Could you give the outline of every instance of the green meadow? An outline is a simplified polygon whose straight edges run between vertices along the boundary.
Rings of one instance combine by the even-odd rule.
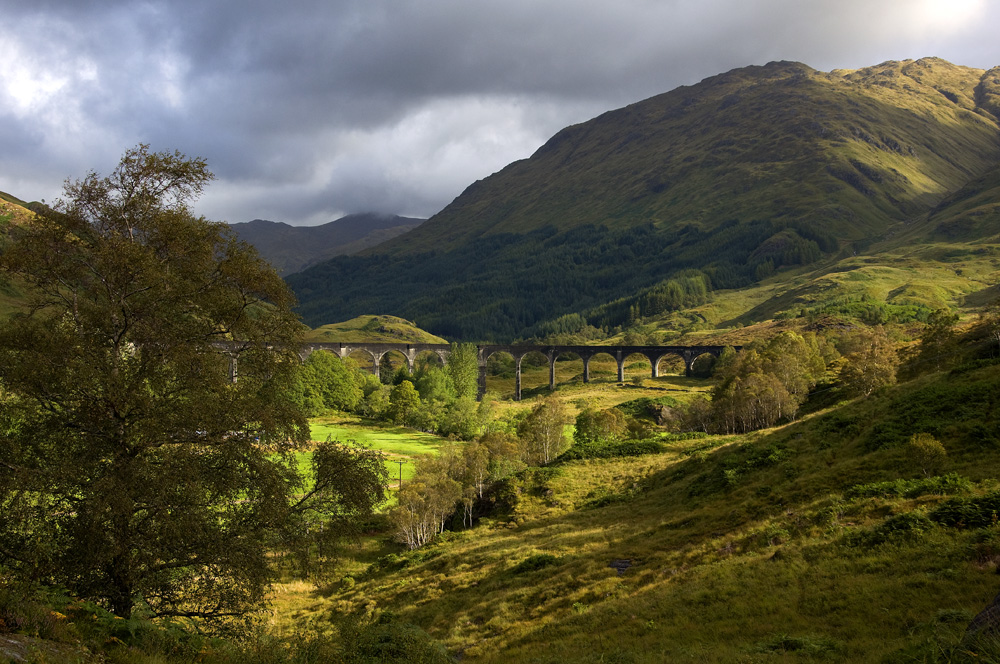
[[[417,460],[422,457],[437,455],[443,445],[449,444],[447,440],[435,435],[399,426],[365,423],[359,418],[347,416],[330,416],[310,419],[311,437],[313,441],[320,442],[328,440],[353,441],[383,452],[387,456],[386,465],[391,479],[396,481],[390,482],[390,488],[397,488],[401,468],[403,482],[412,478]],[[308,458],[308,452],[299,454],[303,461]]]

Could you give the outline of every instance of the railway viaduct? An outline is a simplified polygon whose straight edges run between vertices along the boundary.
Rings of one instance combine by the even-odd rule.
[[[589,369],[590,359],[599,354],[607,354],[617,362],[617,382],[624,382],[624,362],[630,356],[636,354],[645,356],[652,364],[652,378],[658,377],[658,363],[664,356],[673,355],[680,357],[685,362],[686,374],[690,377],[695,359],[701,355],[708,354],[718,357],[725,346],[594,346],[572,345],[498,345],[485,344],[477,345],[479,370],[478,387],[478,398],[482,398],[486,390],[487,361],[491,355],[500,352],[508,353],[513,357],[515,365],[515,400],[521,400],[521,361],[528,353],[536,352],[546,357],[549,364],[549,388],[555,389],[555,363],[562,354],[576,354],[583,362],[583,380],[586,384],[590,379]],[[305,343],[300,354],[304,361],[311,353],[322,350],[344,358],[357,351],[362,351],[370,355],[375,376],[379,376],[379,365],[383,356],[390,352],[396,352],[405,357],[409,371],[413,371],[418,355],[428,352],[435,353],[444,364],[450,353],[450,346],[446,344],[355,342],[338,343]],[[235,363],[231,370],[235,380]]]

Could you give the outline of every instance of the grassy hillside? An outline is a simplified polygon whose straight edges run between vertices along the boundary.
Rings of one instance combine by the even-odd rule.
[[[422,330],[409,321],[393,316],[382,316],[364,315],[339,323],[333,323],[321,326],[305,333],[304,340],[308,342],[380,342],[403,343],[424,343],[443,344],[448,342],[444,339]]]
[[[929,58],[916,61],[893,62],[855,71],[818,72],[802,64],[785,62],[735,70],[602,115],[591,121],[562,130],[533,155],[476,184],[410,238],[378,249],[379,253],[411,253],[459,246],[473,237],[489,233],[525,233],[550,224],[560,230],[588,224],[631,226],[651,221],[660,227],[691,223],[708,230],[727,221],[780,218],[817,225],[841,239],[865,238],[883,230],[887,221],[904,219],[927,208],[998,162],[997,119],[976,105],[976,90],[987,73]]]
[[[29,204],[1,191],[0,194],[0,220],[6,219],[9,224],[21,224],[25,223],[34,217],[35,213],[29,208]],[[16,309],[22,300],[23,294],[20,286],[3,278],[0,282],[0,318],[4,318]]]
[[[972,242],[993,236],[1000,146],[993,81],[998,75],[931,59],[887,63],[855,71],[818,72],[798,63],[779,63],[736,70],[626,107],[561,131],[533,155],[470,187],[447,208],[400,241],[387,242],[363,256],[331,260],[289,278],[310,324],[367,311],[384,311],[416,319],[431,332],[467,339],[509,339],[545,319],[587,310],[679,276],[698,274],[715,290],[745,287],[780,271],[870,252],[874,246],[905,236],[908,242]]]
[[[520,482],[517,510],[413,552],[386,556],[354,568],[352,581],[311,596],[304,587],[281,602],[313,625],[338,624],[346,615],[383,616],[420,626],[467,662],[594,662],[961,661],[958,645],[966,623],[999,591],[1000,531],[989,511],[1000,487],[1000,366],[994,363],[925,377],[862,401],[845,402],[782,428],[743,436],[674,438],[666,454],[628,459],[577,461],[526,474]],[[935,435],[947,448],[947,460],[927,473],[905,444],[918,431]],[[965,521],[951,518],[960,507]]]

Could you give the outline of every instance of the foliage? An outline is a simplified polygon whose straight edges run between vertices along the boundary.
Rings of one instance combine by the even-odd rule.
[[[617,408],[611,408],[598,411],[586,406],[577,416],[575,421],[574,440],[575,444],[604,443],[612,443],[622,440],[628,432],[628,428],[626,418],[623,412]]]
[[[994,343],[994,350],[1000,350],[1000,297],[984,308],[980,315],[979,325],[985,329]]]
[[[556,463],[585,459],[628,457],[662,453],[665,448],[663,444],[653,438],[644,440],[629,440],[617,442],[604,442],[600,441],[577,443],[557,457]]]
[[[401,488],[397,495],[397,504],[389,514],[399,539],[412,550],[429,542],[436,535],[444,531],[447,521],[455,511],[456,505],[463,494],[463,486],[455,477],[460,471],[458,465],[461,460],[453,449],[446,450],[437,458],[426,458],[418,461],[416,472],[412,480]]]
[[[849,499],[874,497],[883,498],[913,498],[929,494],[952,494],[969,492],[973,486],[969,479],[953,472],[943,476],[921,478],[908,480],[904,479],[889,480],[851,486],[845,492],[845,498]]]
[[[660,397],[643,397],[618,404],[616,408],[630,418],[646,418],[655,419],[659,414],[663,407],[673,408],[678,406],[679,402],[675,398],[668,396]]]
[[[510,570],[512,574],[521,574],[528,573],[558,564],[559,561],[557,557],[551,554],[534,554],[521,561]]]
[[[907,455],[920,468],[926,477],[930,476],[932,472],[938,470],[947,458],[947,452],[941,442],[931,435],[926,433],[918,433],[911,436],[907,448]]]
[[[453,661],[447,654],[444,648],[422,629],[414,625],[400,622],[390,615],[384,615],[372,624],[341,630],[345,643],[342,661],[347,664],[449,664]]]
[[[939,309],[931,313],[927,320],[927,326],[921,334],[919,352],[913,361],[918,371],[941,370],[948,368],[952,363],[955,355],[958,340],[955,325],[959,321],[959,316],[944,309]]]
[[[871,326],[929,321],[933,315],[933,311],[928,307],[917,304],[895,304],[877,300],[867,295],[861,296],[843,296],[810,308],[803,313],[809,318],[814,319],[824,316],[837,315],[855,319],[866,325]]]
[[[783,332],[766,341],[753,344],[738,353],[724,352],[716,363],[715,372],[720,381],[713,390],[711,403],[691,402],[686,413],[687,426],[713,432],[736,433],[772,426],[779,421],[793,418],[802,403],[825,369],[825,364],[815,335],[802,336],[792,332]]]
[[[471,527],[478,510],[480,514],[496,508],[498,488],[526,467],[522,459],[527,456],[524,443],[517,438],[501,432],[492,432],[459,447],[448,447],[436,458],[419,459],[413,479],[398,492],[397,506],[389,513],[397,539],[412,549],[422,546],[444,531],[450,522],[460,514],[462,527]]]
[[[895,347],[884,327],[880,325],[875,327],[858,330],[849,341],[845,355],[846,363],[841,371],[840,380],[850,390],[858,395],[867,396],[877,389],[895,383],[899,360]]]
[[[982,496],[953,498],[940,504],[930,512],[930,518],[934,521],[943,525],[969,529],[984,528],[994,526],[1000,521],[1000,492],[993,492]]]
[[[550,398],[536,405],[518,427],[518,436],[525,441],[527,456],[526,460],[529,465],[543,465],[553,460],[570,445],[563,428],[571,421],[565,405],[560,401]]]
[[[298,378],[295,397],[307,416],[313,417],[325,414],[332,410],[352,412],[358,409],[365,395],[366,373],[360,371],[351,358],[342,359],[331,353],[324,351],[315,351],[309,355]]]
[[[386,488],[389,478],[385,454],[351,441],[345,443],[329,440],[313,449],[310,460],[310,477],[314,478],[302,494],[295,496],[289,508],[289,513],[281,532],[281,544],[298,566],[298,573],[304,577],[327,571],[336,560],[337,547],[344,536],[360,534],[360,526],[380,508],[387,498]]]
[[[452,380],[457,398],[475,399],[477,395],[479,370],[476,345],[465,343],[463,344],[452,344],[447,364],[447,371]]]
[[[404,380],[392,388],[389,397],[389,404],[388,415],[392,421],[398,424],[412,425],[420,411],[420,397],[412,382]]]
[[[846,536],[844,541],[847,546],[858,548],[869,548],[889,543],[896,543],[917,538],[935,525],[925,512],[913,511],[890,516],[874,527],[866,529],[861,529]]]
[[[30,307],[0,330],[0,424],[5,439],[0,454],[0,558],[19,574],[63,584],[81,597],[100,600],[118,616],[129,619],[133,612],[218,619],[243,615],[262,604],[273,573],[268,549],[296,515],[306,509],[318,519],[356,515],[372,505],[358,496],[379,497],[369,479],[336,475],[345,463],[317,465],[316,492],[305,504],[294,496],[307,488],[293,454],[309,440],[306,422],[290,397],[298,360],[295,343],[300,327],[290,310],[291,296],[279,278],[246,246],[235,241],[226,226],[192,216],[187,204],[211,178],[204,161],[138,147],[127,152],[111,175],[68,183],[54,213],[15,230],[2,258],[3,269],[30,284]],[[230,379],[228,352],[237,363],[238,381]]]

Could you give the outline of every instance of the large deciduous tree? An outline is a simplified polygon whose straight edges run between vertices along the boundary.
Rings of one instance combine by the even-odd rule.
[[[66,586],[79,595],[104,602],[117,616],[129,617],[138,606],[148,614],[215,618],[243,615],[263,601],[271,575],[268,547],[311,519],[335,515],[339,520],[364,513],[381,497],[384,466],[353,455],[320,453],[309,484],[300,474],[292,454],[308,441],[308,426],[292,398],[299,324],[291,311],[292,298],[280,278],[225,226],[193,216],[188,204],[212,178],[203,160],[138,147],[127,152],[111,176],[90,175],[65,185],[65,196],[49,215],[13,229],[0,263],[6,273],[28,284],[29,307],[0,326],[0,559],[9,570]],[[238,381],[231,376],[230,357],[237,361]]]

